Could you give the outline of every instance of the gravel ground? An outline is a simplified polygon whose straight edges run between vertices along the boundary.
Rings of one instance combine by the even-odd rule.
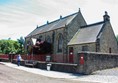
[[[41,75],[35,74],[20,70],[9,67],[2,64],[0,64],[0,83],[92,83],[90,82],[82,82],[77,80],[77,81],[66,79],[59,79],[48,77],[43,76]]]

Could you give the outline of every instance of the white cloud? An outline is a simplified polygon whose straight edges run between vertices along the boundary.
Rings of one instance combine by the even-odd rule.
[[[12,39],[16,39],[21,37],[19,36],[24,36],[24,37],[30,33],[31,31],[35,29],[37,25],[41,25],[45,24],[48,19],[49,23],[50,21],[58,19],[60,15],[65,16],[73,13],[78,11],[79,8],[81,8],[81,11],[84,17],[87,22],[88,23],[92,23],[100,21],[104,20],[103,19],[104,11],[108,11],[108,15],[109,14],[111,18],[111,22],[114,30],[116,35],[117,34],[118,34],[117,26],[118,27],[116,16],[117,18],[118,12],[116,12],[116,11],[118,7],[118,1],[116,0],[108,0],[110,1],[104,0],[69,0],[71,1],[65,0],[21,0],[15,1],[17,0],[10,0],[14,2],[11,2],[4,5],[0,5],[0,39],[5,39],[11,37]]]
[[[106,3],[116,5],[118,4],[118,0],[102,0],[100,1]]]

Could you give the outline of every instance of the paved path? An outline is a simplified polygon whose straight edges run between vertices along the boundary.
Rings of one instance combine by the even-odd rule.
[[[55,78],[65,79],[69,80],[73,80],[74,82],[75,83],[77,82],[75,81],[80,81],[77,83],[81,83],[82,82],[83,83],[83,81],[86,83],[90,83],[88,82],[93,83],[93,82],[96,83],[118,83],[118,68],[109,69],[95,72],[94,71],[93,75],[82,75],[69,73],[65,73],[61,72],[51,71],[43,70],[35,68],[30,68],[22,66],[18,67],[17,65],[10,63],[4,63],[6,62],[2,63],[3,64],[7,65],[7,66],[21,70],[22,70],[32,73],[48,77]]]
[[[92,83],[90,82],[85,82],[84,80],[84,82],[77,80],[66,79],[67,77],[64,78],[65,77],[61,77],[63,78],[62,80],[60,77],[62,76],[59,76],[59,77],[58,79],[56,75],[58,74],[61,75],[65,75],[64,74],[57,72],[43,70],[32,68],[23,67],[23,66],[18,67],[17,65],[9,63],[1,63],[0,61],[0,83]],[[54,74],[53,76],[49,77],[49,75],[47,75],[50,74],[51,76],[51,73]],[[49,73],[47,74],[46,75],[46,72]],[[45,77],[44,75],[45,74]]]

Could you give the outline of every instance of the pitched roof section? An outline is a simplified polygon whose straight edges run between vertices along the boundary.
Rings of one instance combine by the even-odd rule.
[[[66,26],[64,25],[67,25],[74,19],[78,12],[73,14],[72,14],[68,16],[61,18],[52,22],[46,24],[39,27],[38,27],[27,36],[25,37],[27,37],[41,33],[42,33],[56,29],[58,29],[64,27]]]
[[[97,35],[98,35],[104,24],[104,22],[100,22],[100,23],[91,24],[91,25],[84,26],[80,29],[79,29],[75,35],[73,37],[68,44],[69,45],[80,44],[89,43],[96,42]]]

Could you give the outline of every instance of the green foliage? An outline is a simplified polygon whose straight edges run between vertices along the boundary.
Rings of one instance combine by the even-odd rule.
[[[19,51],[20,45],[17,41],[11,40],[0,40],[0,53],[8,54],[11,53],[18,53]]]
[[[9,39],[7,40],[0,40],[0,53],[9,54],[9,53],[13,53],[17,54],[18,53],[22,53],[20,54],[24,53],[24,44],[25,40],[22,38],[24,37],[20,37],[20,39],[17,39],[17,41]]]
[[[25,41],[23,37],[20,37],[20,39],[17,39],[18,43],[20,44],[20,48],[19,53],[24,53],[24,45]]]

